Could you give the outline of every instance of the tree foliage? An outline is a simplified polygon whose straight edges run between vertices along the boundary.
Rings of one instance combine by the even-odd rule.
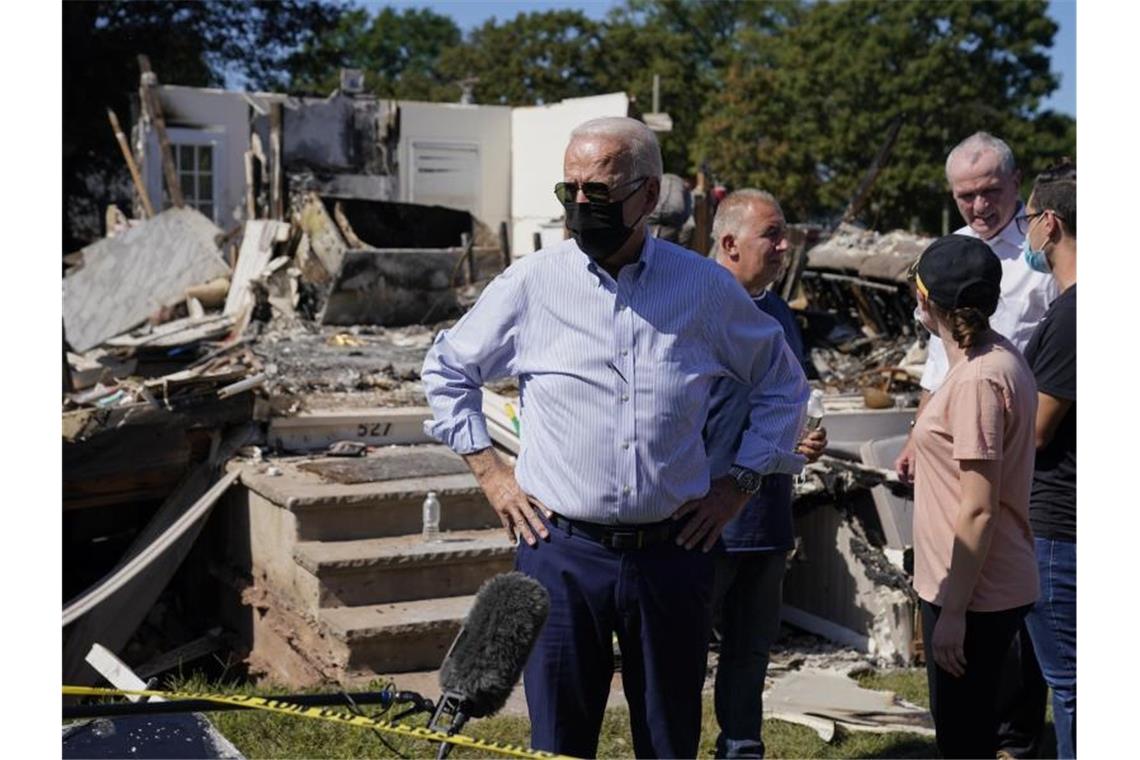
[[[447,50],[441,58],[440,69],[456,80],[477,76],[474,92],[477,102],[507,105],[532,105],[599,93],[594,74],[601,38],[601,25],[576,10],[555,10],[544,12],[519,13],[513,20],[500,22],[494,17],[472,31],[466,44]]]
[[[891,158],[880,173],[862,219],[876,227],[912,226],[938,232],[948,200],[942,166],[948,149],[979,128],[1003,137],[1013,147],[1028,183],[1041,165],[1061,155],[1075,156],[1075,120],[1053,112],[1038,113],[1040,102],[1058,86],[1046,55],[1056,32],[1043,0],[927,0],[923,2],[800,0],[629,0],[597,22],[576,9],[521,13],[510,19],[492,18],[464,35],[451,18],[426,8],[368,10],[319,2],[155,2],[69,2],[64,5],[64,198],[83,196],[93,171],[117,172],[121,163],[103,112],[109,104],[124,118],[138,75],[136,53],[148,53],[162,82],[214,86],[239,80],[251,87],[326,94],[336,88],[341,67],[364,69],[367,89],[383,97],[454,102],[460,98],[460,80],[476,79],[472,90],[477,103],[527,105],[614,91],[628,92],[636,114],[652,110],[653,74],[660,76],[661,110],[672,115],[674,130],[660,135],[667,170],[688,175],[703,167],[728,185],[759,185],[780,196],[791,219],[832,219],[843,210],[895,119],[902,124]]]
[[[454,99],[459,91],[439,68],[439,59],[444,52],[461,45],[462,36],[459,28],[452,19],[426,8],[406,8],[401,13],[390,7],[383,7],[371,19],[364,9],[351,9],[344,13],[334,28],[314,39],[295,54],[289,64],[293,90],[326,94],[338,87],[340,68],[355,68],[365,71],[365,85],[368,90],[382,96],[405,99],[430,100]]]
[[[960,2],[937,0],[917,3],[864,0],[851,2],[812,4],[785,33],[768,39],[770,60],[755,61],[752,40],[745,35],[726,71],[724,87],[708,101],[696,142],[696,152],[733,185],[760,185],[780,196],[791,216],[803,219],[833,216],[844,208],[896,118],[903,124],[890,159],[875,184],[865,219],[877,227],[910,226],[914,219],[925,230],[938,231],[942,209],[948,202],[944,173],[944,157],[958,141],[980,129],[1007,139],[1022,164],[1031,166],[1041,153],[1063,149],[1066,131],[1056,115],[1034,116],[1041,99],[1057,86],[1046,53],[1057,27],[1045,14],[1045,2]]]

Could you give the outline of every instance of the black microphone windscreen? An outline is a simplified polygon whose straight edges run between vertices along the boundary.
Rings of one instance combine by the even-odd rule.
[[[462,628],[440,669],[440,685],[445,692],[462,694],[466,701],[465,712],[471,717],[483,717],[493,714],[503,707],[518,680],[548,615],[550,603],[548,592],[536,580],[516,571],[492,577],[482,585]]]

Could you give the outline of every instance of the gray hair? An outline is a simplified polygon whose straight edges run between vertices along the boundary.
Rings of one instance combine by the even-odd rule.
[[[776,198],[769,192],[753,188],[744,188],[735,191],[725,197],[718,205],[712,226],[712,256],[718,261],[722,253],[720,241],[725,234],[737,232],[744,222],[746,214],[753,203],[763,203],[769,205],[783,215],[782,209]]]
[[[987,153],[991,153],[997,156],[999,160],[999,170],[1005,176],[1011,176],[1016,170],[1016,165],[1013,153],[1006,142],[984,131],[978,131],[965,139],[950,151],[946,161],[946,171],[947,181],[950,182],[950,169],[953,162],[959,159],[967,161],[969,165],[975,164]]]
[[[656,136],[643,122],[627,117],[602,117],[583,122],[570,133],[570,144],[579,139],[592,138],[612,138],[620,140],[628,146],[630,154],[630,167],[633,177],[648,177],[660,179],[663,174],[663,163],[660,147]]]

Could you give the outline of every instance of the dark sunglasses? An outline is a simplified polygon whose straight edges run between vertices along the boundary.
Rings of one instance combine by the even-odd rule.
[[[649,177],[641,177],[620,184],[611,189],[606,183],[596,182],[588,182],[580,184],[575,182],[557,182],[553,190],[558,201],[564,205],[575,202],[580,188],[589,203],[600,204],[607,204],[613,202],[623,202],[637,192]],[[637,187],[620,199],[613,199],[611,195],[612,191],[634,183],[638,183]]]

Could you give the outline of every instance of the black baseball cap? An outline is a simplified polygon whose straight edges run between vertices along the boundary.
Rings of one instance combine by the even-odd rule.
[[[916,288],[927,298],[942,309],[973,307],[990,317],[996,309],[1000,294],[1002,271],[1000,261],[985,242],[973,237],[954,234],[937,239],[924,250],[915,265],[914,276]]]

